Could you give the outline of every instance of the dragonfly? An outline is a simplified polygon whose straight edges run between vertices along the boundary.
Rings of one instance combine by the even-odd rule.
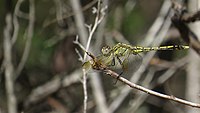
[[[107,68],[115,66],[119,63],[122,69],[122,73],[121,71],[120,75],[125,71],[127,71],[129,67],[129,63],[132,62],[136,62],[136,60],[134,61],[130,61],[130,58],[136,57],[141,60],[138,60],[140,63],[137,64],[138,68],[140,66],[142,59],[142,58],[140,55],[140,53],[152,51],[157,51],[174,50],[178,50],[189,49],[189,46],[185,45],[172,45],[155,47],[151,47],[135,46],[130,45],[130,44],[119,43],[111,47],[110,46],[106,46],[102,47],[100,55],[96,57],[92,55],[87,53],[92,59],[84,63],[83,66],[84,69],[88,70],[91,68],[98,70],[98,66],[99,67]]]

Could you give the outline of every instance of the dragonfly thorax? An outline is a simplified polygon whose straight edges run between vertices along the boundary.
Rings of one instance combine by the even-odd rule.
[[[128,49],[124,47],[120,47],[116,49],[114,53],[114,55],[120,57],[128,55],[132,53],[131,50],[132,49]]]
[[[110,56],[111,52],[111,48],[108,46],[104,46],[101,50],[102,54],[105,56]]]

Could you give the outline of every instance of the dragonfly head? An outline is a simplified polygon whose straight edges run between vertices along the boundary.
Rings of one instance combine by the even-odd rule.
[[[101,50],[102,54],[105,56],[109,56],[111,53],[111,48],[108,46],[104,46]]]

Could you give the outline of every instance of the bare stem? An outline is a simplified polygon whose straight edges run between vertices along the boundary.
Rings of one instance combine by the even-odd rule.
[[[18,0],[16,4],[13,16],[13,17],[14,31],[11,42],[12,42],[13,45],[16,41],[18,36],[19,30],[19,24],[18,20],[17,15],[20,11],[20,7],[22,2],[24,1],[22,0]]]
[[[84,25],[84,17],[81,10],[80,2],[77,0],[70,0],[74,14],[75,14],[76,27],[79,35],[80,37],[80,39],[84,46],[86,45],[86,42],[88,34]],[[86,113],[87,111],[87,102],[88,98],[87,89],[87,78],[85,70],[83,68],[83,83],[82,81],[83,86],[84,98],[84,103],[83,101],[84,107],[83,112]],[[85,59],[86,58],[82,59],[85,60]]]
[[[16,98],[14,94],[14,80],[13,82],[14,68],[12,62],[12,49],[11,38],[12,22],[12,18],[11,14],[7,14],[6,17],[6,26],[4,30],[4,46],[3,44],[4,48],[4,61],[5,73],[6,89],[7,97],[8,113],[17,113]]]
[[[30,1],[30,5],[29,10],[30,8],[29,17],[29,22],[27,34],[27,38],[24,51],[23,55],[19,64],[16,70],[16,74],[15,79],[16,80],[19,75],[24,67],[24,66],[26,62],[30,51],[32,40],[34,28],[35,14],[35,7],[34,0],[28,0]]]
[[[71,5],[72,7],[72,11],[73,9],[76,25],[77,31],[80,37],[80,39],[81,43],[85,46],[87,41],[88,33],[84,25],[84,21],[85,23],[84,18],[84,17],[82,12],[79,0],[70,0]]]
[[[115,72],[111,70],[107,70],[109,69],[105,70],[102,70],[108,75],[109,75],[114,78],[118,78],[118,80],[124,83],[132,88],[139,90],[151,95],[166,99],[170,100],[183,104],[194,107],[199,108],[200,108],[200,104],[191,102],[183,99],[178,98],[172,95],[168,95],[157,92],[143,87],[139,85],[135,84],[124,78],[120,76]]]

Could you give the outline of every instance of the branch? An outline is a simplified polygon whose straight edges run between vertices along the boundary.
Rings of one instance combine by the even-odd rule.
[[[71,13],[67,15],[63,15],[63,18],[59,18],[58,20],[58,18],[45,22],[44,22],[43,26],[44,28],[48,27],[52,24],[56,23],[58,21],[63,20],[75,15],[75,13]],[[86,5],[82,7],[84,8],[80,9],[84,12],[85,11],[92,7],[96,2],[97,4],[97,0],[94,0],[92,1]]]
[[[17,13],[18,15],[21,4],[23,1],[24,0],[18,0],[15,6],[15,8],[13,16],[13,27],[14,27],[13,31],[13,35],[10,37],[12,37],[11,40],[12,47],[13,46],[17,39],[17,38],[19,31],[19,23],[17,17]],[[0,68],[0,74],[4,73],[3,72],[4,64],[5,66],[4,62],[3,62]]]
[[[83,45],[85,46],[87,42],[87,38],[88,34],[84,25],[84,19],[83,14],[80,7],[81,7],[80,4],[79,0],[70,0],[74,14],[75,14],[76,27],[79,35],[81,39],[80,39]],[[83,112],[86,113],[87,109],[87,102],[88,98],[87,89],[87,78],[86,73],[83,69],[83,83],[82,81],[83,87],[83,91],[84,95],[83,106],[84,106],[83,108]],[[84,59],[85,61],[85,58]]]
[[[85,28],[83,25],[83,18],[80,8],[79,2],[78,2],[75,0],[70,0],[71,3],[75,14],[75,18],[78,31],[80,36],[83,41],[83,45],[85,46],[86,44],[86,50],[83,51],[88,51],[91,41],[92,38],[99,24],[100,24],[104,17],[105,13],[105,11],[107,7],[102,7],[101,4],[101,0],[98,0],[97,7],[96,9],[94,6],[93,10],[93,13],[97,15],[96,16],[95,18],[94,25],[92,26],[88,26],[90,25],[86,26],[89,28],[89,34],[87,42],[87,44],[85,43],[86,37],[87,32],[84,30]],[[87,111],[87,100],[88,96],[87,91],[87,78],[85,69],[83,69],[83,80],[82,85],[83,83],[84,99],[84,111],[82,112],[86,113]],[[83,59],[85,61],[87,57],[87,52],[85,52]],[[79,47],[81,45],[80,43]]]
[[[7,14],[6,17],[6,26],[4,30],[4,38],[3,42],[4,46],[3,44],[4,50],[4,60],[3,62],[5,70],[5,81],[6,81],[5,83],[7,99],[8,113],[17,113],[16,96],[15,98],[14,91],[14,83],[13,79],[14,73],[14,68],[12,62],[12,49],[11,38],[12,22],[12,18],[11,14]]]
[[[85,46],[87,42],[88,33],[84,25],[85,20],[82,12],[79,0],[70,0],[70,2],[72,7],[73,13],[74,11],[75,22],[77,30],[78,33],[80,37],[81,43]]]
[[[99,73],[95,73],[91,75],[91,80],[90,80],[93,96],[94,94],[94,98],[96,103],[97,110],[95,110],[99,112],[97,113],[111,113],[108,108],[106,100],[106,97],[104,93],[102,82],[101,82]]]
[[[199,68],[200,64],[200,60],[199,58],[200,54],[196,54],[194,51],[190,50],[188,56],[189,63],[187,67],[186,85],[184,86],[186,87],[185,91],[185,95],[186,99],[199,103],[200,102],[199,97],[200,82],[199,76],[200,74]],[[192,32],[193,31],[197,37],[198,43],[198,47],[200,47],[200,41],[199,43],[200,37],[200,31],[199,27],[200,23],[198,22],[197,22],[190,25],[189,26]],[[199,4],[199,0],[197,1],[188,1],[188,10],[192,12],[193,11],[195,11],[200,8]],[[191,113],[200,112],[200,110],[199,109],[195,109],[187,107],[185,109],[187,113]],[[199,11],[196,11],[198,12],[194,15],[194,19],[200,20],[199,19]],[[198,48],[199,53],[200,52],[200,48]],[[193,18],[189,18],[187,19],[191,19]]]
[[[32,40],[34,30],[35,14],[35,5],[34,0],[29,0],[30,4],[29,11],[30,9],[29,16],[29,22],[27,34],[27,38],[25,46],[24,52],[21,59],[19,64],[16,70],[16,75],[14,79],[15,80],[17,79],[22,70],[23,69],[28,57],[30,51]]]
[[[139,90],[151,95],[166,99],[170,100],[183,104],[194,107],[199,108],[200,108],[200,104],[191,102],[183,99],[178,98],[172,95],[168,95],[157,92],[143,87],[139,85],[135,84],[124,78],[120,76],[120,75],[113,71],[108,69],[103,69],[102,71],[108,75],[109,75],[114,78],[116,78],[120,81],[124,83],[132,88]]]
[[[36,103],[41,100],[45,98],[59,90],[59,89],[63,87],[67,87],[75,83],[80,82],[81,72],[81,70],[79,69],[68,75],[66,75],[63,79],[61,76],[57,76],[51,80],[44,84],[32,90],[32,91],[28,97],[25,102],[25,105],[26,107],[34,103]]]
[[[182,67],[188,62],[187,57],[185,57],[173,63],[175,65],[173,65],[164,73],[160,76],[155,84],[146,84],[147,82],[144,79],[143,84],[144,82],[143,86],[145,84],[147,85],[145,85],[148,89],[152,89],[159,85],[164,83],[171,78],[178,69]],[[137,93],[136,98],[134,101],[135,104],[131,105],[133,106],[132,109],[129,109],[133,112],[137,110],[142,103],[144,103],[144,102],[149,95],[145,93]],[[150,75],[151,76],[153,75],[149,71],[149,75],[148,75],[144,78],[147,79],[149,82],[150,83],[151,78],[150,80],[149,77],[146,77]]]
[[[98,26],[102,21],[105,15],[105,9],[106,11],[107,7],[102,7],[101,4],[101,0],[98,0],[97,7],[98,8],[93,8],[93,13],[96,14],[95,20],[94,24],[90,30],[91,25],[90,27],[89,25],[89,31],[90,31],[87,43],[86,47],[86,51],[88,51],[92,37],[94,34],[94,33]],[[86,59],[87,54],[85,52],[84,59]]]
[[[139,90],[151,95],[166,99],[170,100],[183,104],[194,107],[199,108],[200,108],[200,104],[191,102],[183,99],[178,98],[172,95],[168,95],[157,92],[143,87],[139,85],[133,83],[126,79],[122,77],[118,74],[115,72],[111,70],[105,65],[100,62],[98,62],[97,58],[92,54],[88,52],[87,51],[87,55],[91,57],[93,61],[92,66],[93,69],[102,71],[103,72],[108,75],[109,75],[114,78],[118,80],[131,87],[132,88]]]
[[[63,17],[62,4],[61,0],[54,0],[56,8],[56,16],[57,22],[61,27],[64,23],[63,19],[65,19]]]
[[[20,11],[20,7],[23,1],[24,0],[18,0],[16,4],[13,16],[13,17],[14,31],[11,42],[12,42],[12,46],[16,41],[18,36],[19,30],[19,24],[18,20],[17,15]]]
[[[149,29],[148,32],[147,32],[145,37],[144,40],[141,45],[145,45],[148,46],[152,43],[154,42],[156,36],[162,28],[163,24],[165,21],[166,15],[167,17],[170,9],[170,6],[171,4],[169,0],[164,0],[164,1],[161,8],[157,18],[156,19],[152,25]]]

